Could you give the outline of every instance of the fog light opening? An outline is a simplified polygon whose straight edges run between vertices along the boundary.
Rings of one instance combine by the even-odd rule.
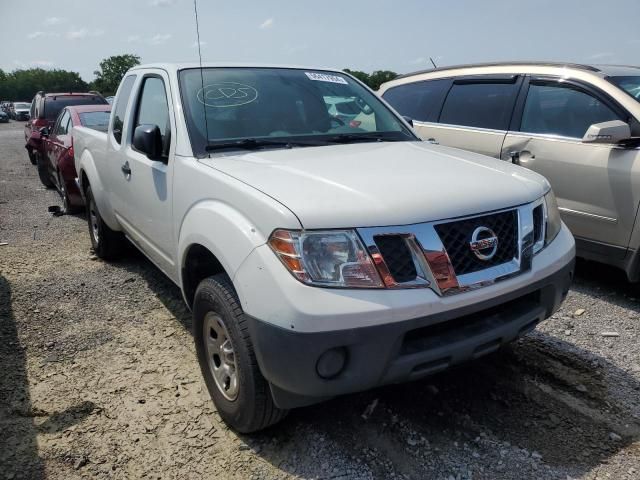
[[[318,374],[321,378],[328,379],[334,378],[343,371],[347,361],[347,349],[344,347],[338,347],[325,351],[319,358],[317,362],[316,369]]]

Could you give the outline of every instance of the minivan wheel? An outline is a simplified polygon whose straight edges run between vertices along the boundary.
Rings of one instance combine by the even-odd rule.
[[[102,220],[90,186],[86,190],[87,208],[87,216],[89,231],[92,247],[96,255],[102,259],[109,260],[117,258],[121,252],[124,242],[124,237],[121,232],[113,230]]]
[[[260,372],[248,330],[247,320],[243,311],[232,283],[226,274],[218,274],[203,280],[197,288],[193,305],[194,333],[197,356],[205,383],[220,416],[229,426],[241,433],[249,433],[263,429],[280,421],[286,416],[287,410],[279,409],[274,405],[269,385]]]
[[[42,184],[47,188],[52,188],[55,186],[51,178],[43,156],[39,153],[36,153],[36,161],[38,173],[40,179]]]

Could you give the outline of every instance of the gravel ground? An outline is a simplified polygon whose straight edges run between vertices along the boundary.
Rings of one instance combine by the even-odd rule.
[[[105,263],[92,256],[83,216],[51,217],[46,207],[60,203],[57,193],[42,188],[23,148],[22,122],[0,125],[0,244],[0,276],[0,477],[10,479],[143,478],[265,478],[382,479],[405,478],[438,479],[640,479],[640,287],[626,284],[621,273],[598,264],[579,262],[576,282],[563,308],[534,332],[510,347],[484,359],[422,381],[351,395],[292,412],[283,423],[255,436],[239,436],[225,427],[213,408],[201,379],[194,352],[190,316],[176,287],[134,250],[117,263]]]

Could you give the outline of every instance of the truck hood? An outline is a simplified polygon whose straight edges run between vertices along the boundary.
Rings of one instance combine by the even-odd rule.
[[[549,187],[548,182],[536,173],[500,160],[456,149],[419,142],[390,142],[386,143],[366,143],[258,151],[238,154],[217,154],[199,161],[261,191],[284,205],[296,215],[305,229],[384,226],[408,224],[445,219],[501,209],[530,202],[544,195]]]

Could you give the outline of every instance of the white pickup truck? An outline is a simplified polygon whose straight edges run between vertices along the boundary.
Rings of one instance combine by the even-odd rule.
[[[288,409],[381,385],[417,379],[495,350],[534,328],[558,308],[570,287],[574,266],[574,239],[560,220],[554,196],[545,178],[523,168],[483,156],[419,141],[406,121],[356,79],[340,71],[282,67],[160,64],[131,68],[119,87],[107,133],[77,126],[73,133],[78,180],[87,204],[90,238],[96,254],[104,259],[115,258],[125,237],[181,288],[186,303],[193,311],[196,348],[204,379],[221,417],[239,432],[257,431],[282,419]],[[336,102],[349,103],[349,114],[329,111]]]

